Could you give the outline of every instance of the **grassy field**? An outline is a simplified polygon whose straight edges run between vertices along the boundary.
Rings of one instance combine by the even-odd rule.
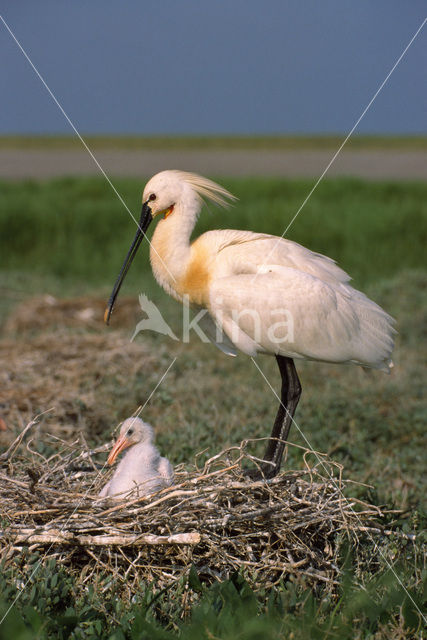
[[[2,245],[2,268],[11,271],[20,271],[60,278],[62,287],[79,281],[85,288],[110,286],[122,261],[135,230],[135,223],[105,181],[100,178],[65,178],[43,183],[30,181],[17,183],[0,182],[0,234]],[[352,275],[356,286],[364,286],[396,275],[404,269],[423,267],[426,242],[427,188],[424,183],[366,183],[359,180],[339,179],[323,182],[287,234],[288,238],[301,243],[314,250],[331,256]],[[212,208],[201,215],[196,232],[202,232],[210,228],[240,228],[282,234],[313,185],[309,180],[291,181],[276,179],[252,180],[228,179],[221,182],[240,198],[232,209],[225,211]],[[143,181],[118,179],[113,182],[135,218],[139,219]],[[128,290],[150,286],[147,252],[142,251],[129,275]]]
[[[284,150],[325,149],[337,149],[346,136],[342,135],[297,136],[283,135],[259,136],[203,136],[199,135],[191,136],[138,136],[82,135],[92,149],[173,149],[280,149]],[[414,136],[378,136],[354,135],[345,147],[349,149],[372,149],[425,150],[427,146],[427,137],[422,135]],[[0,148],[47,149],[51,148],[81,149],[81,142],[74,136],[4,136],[0,137]]]
[[[372,183],[349,179],[323,181],[288,233],[289,238],[332,257],[353,276],[355,283],[397,318],[396,367],[390,377],[377,372],[368,376],[355,368],[304,363],[298,366],[304,392],[295,418],[315,450],[325,452],[344,467],[346,477],[363,484],[355,484],[354,495],[395,510],[387,526],[397,534],[381,541],[383,554],[418,606],[423,607],[423,582],[426,578],[422,529],[425,522],[425,427],[427,412],[422,400],[426,383],[421,346],[425,330],[427,275],[424,253],[427,241],[427,183]],[[301,582],[284,581],[273,593],[254,593],[241,575],[209,587],[198,583],[197,576],[181,586],[199,595],[191,617],[183,620],[173,593],[157,594],[155,587],[143,584],[133,603],[104,599],[90,586],[86,597],[71,604],[75,580],[53,561],[40,570],[0,628],[0,638],[150,638],[218,639],[341,638],[423,638],[417,613],[386,563],[371,567],[368,547],[356,557],[343,553],[341,582],[333,597],[320,589],[314,592]],[[189,346],[164,337],[143,332],[134,344],[147,347],[151,364],[119,385],[112,371],[96,381],[83,376],[84,384],[97,390],[90,401],[87,388],[70,394],[65,374],[49,352],[52,380],[65,390],[67,409],[60,418],[47,418],[47,428],[80,428],[91,443],[107,441],[114,426],[144,402],[174,357],[178,359],[143,414],[156,428],[159,446],[176,463],[190,461],[197,452],[207,449],[207,456],[246,437],[263,437],[269,433],[277,402],[260,375],[244,356],[233,360],[194,338]],[[109,187],[100,179],[59,179],[49,182],[0,183],[1,320],[22,317],[32,297],[48,294],[63,298],[83,295],[107,298],[136,227]],[[261,180],[222,180],[241,200],[227,213],[212,207],[201,215],[197,232],[217,227],[244,228],[281,234],[312,187],[309,181]],[[22,369],[6,361],[1,374],[30,390],[38,374],[42,377],[43,353],[39,337],[54,335],[57,330],[82,333],[83,329],[39,325],[30,318],[3,335],[3,347],[22,352]],[[181,309],[152,282],[146,245],[137,257],[124,287],[123,296],[145,292],[156,302],[176,333],[181,332]],[[17,585],[38,558],[23,556],[3,566],[1,582],[3,612],[19,591]],[[2,394],[0,401],[4,414],[22,417],[10,426],[17,430],[36,413],[49,408],[39,399],[20,403]],[[113,180],[135,217],[139,214],[142,184],[135,180]],[[134,326],[113,323],[109,330],[100,323],[83,330],[89,335],[117,332],[130,338]],[[274,360],[264,357],[258,362],[269,381],[278,386]],[[291,447],[286,464],[292,469],[303,466],[302,451]],[[398,532],[417,535],[416,542],[403,543]],[[289,437],[299,446],[305,443],[295,429]],[[41,441],[37,445],[44,453],[47,445]]]

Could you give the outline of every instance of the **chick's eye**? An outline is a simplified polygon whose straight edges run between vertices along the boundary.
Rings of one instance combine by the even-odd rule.
[[[151,193],[149,197],[149,201],[155,201],[156,199],[156,194],[152,193]]]
[[[134,430],[132,428],[128,429],[127,434],[127,435],[131,436],[132,435]]]

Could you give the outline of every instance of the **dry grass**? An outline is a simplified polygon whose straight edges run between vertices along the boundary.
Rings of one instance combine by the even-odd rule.
[[[100,331],[105,303],[103,299],[83,298],[61,301],[49,296],[42,296],[27,301],[21,305],[9,316],[3,332],[4,338],[0,342],[0,357],[3,363],[0,373],[0,405],[1,417],[9,431],[0,433],[3,443],[11,440],[35,414],[54,408],[53,412],[46,423],[49,431],[62,438],[74,438],[77,433],[82,432],[89,437],[109,433],[115,422],[116,415],[115,398],[109,391],[113,383],[116,389],[126,389],[129,379],[133,379],[138,373],[154,365],[154,357],[148,347],[140,343],[131,343],[128,337],[119,332]],[[137,301],[125,299],[115,320],[119,326],[126,322],[132,323],[138,309]],[[131,401],[132,411],[135,405]]]
[[[42,297],[27,301],[10,315],[0,345],[4,363],[0,375],[0,407],[11,440],[35,414],[55,408],[37,422],[31,422],[25,437],[20,436],[8,453],[0,457],[0,516],[2,524],[1,557],[12,563],[24,549],[40,552],[42,559],[54,558],[76,576],[81,592],[91,583],[101,593],[120,583],[124,598],[129,600],[142,583],[154,584],[157,591],[180,580],[194,564],[199,576],[207,582],[228,577],[233,571],[243,569],[254,588],[269,587],[289,577],[334,588],[339,579],[339,556],[344,540],[355,549],[369,536],[378,550],[389,534],[381,525],[382,510],[350,497],[352,482],[342,479],[342,467],[323,455],[304,449],[303,468],[282,472],[275,480],[252,482],[241,472],[245,463],[258,464],[251,453],[258,450],[259,438],[228,449],[202,463],[207,454],[203,450],[195,462],[176,467],[176,484],[149,498],[136,498],[123,503],[107,502],[96,497],[108,475],[103,466],[109,444],[90,449],[86,441],[99,442],[123,416],[130,415],[140,403],[130,382],[140,377],[150,391],[171,361],[171,353],[151,340],[131,342],[122,330],[100,331],[105,301],[89,297],[63,301]],[[122,300],[114,326],[133,328],[138,315],[137,302]],[[180,390],[189,380],[177,371],[171,374],[176,397],[169,411],[171,420],[179,413]],[[229,432],[228,442],[238,442],[242,429],[240,416],[238,425]],[[229,422],[234,426],[234,408],[223,407]],[[210,432],[210,449],[222,450]],[[160,425],[165,412],[161,401],[157,409]],[[198,394],[192,400],[207,409]],[[216,386],[210,386],[209,393],[220,396]]]
[[[81,586],[96,583],[99,589],[106,574],[121,585],[125,596],[130,598],[142,581],[155,584],[160,589],[181,578],[193,564],[202,580],[225,579],[235,570],[246,569],[255,587],[269,587],[290,576],[305,578],[310,583],[329,583],[333,588],[339,576],[338,558],[343,538],[353,546],[368,528],[376,537],[382,532],[377,519],[382,515],[379,509],[343,495],[348,483],[341,478],[341,467],[310,451],[305,452],[305,470],[283,472],[272,480],[252,481],[242,473],[242,462],[257,464],[258,460],[247,453],[249,441],[228,449],[208,460],[202,468],[180,465],[176,470],[175,485],[150,496],[128,498],[122,501],[98,498],[98,492],[107,478],[98,457],[106,451],[106,445],[90,450],[82,439],[69,443],[61,442],[58,452],[47,458],[27,447],[22,455],[23,435],[1,456],[0,514],[3,524],[2,559],[10,559],[27,547],[32,551],[38,550],[47,558],[54,558],[77,575]],[[37,424],[36,419],[25,428],[30,431]]]
[[[83,296],[66,299],[58,299],[51,295],[42,295],[28,299],[15,307],[7,319],[4,326],[4,333],[12,338],[24,333],[33,332],[39,330],[50,331],[63,328],[92,329],[99,331],[102,326],[106,302],[105,298],[97,298],[93,296]],[[114,327],[134,327],[141,316],[141,312],[136,296],[128,297],[124,296],[120,299],[120,303],[114,311]]]

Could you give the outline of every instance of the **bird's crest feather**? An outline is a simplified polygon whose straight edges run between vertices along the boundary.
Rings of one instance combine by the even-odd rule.
[[[211,180],[194,173],[176,170],[173,172],[181,179],[191,186],[203,200],[205,199],[225,208],[229,206],[234,201],[238,199],[226,189],[220,185]]]

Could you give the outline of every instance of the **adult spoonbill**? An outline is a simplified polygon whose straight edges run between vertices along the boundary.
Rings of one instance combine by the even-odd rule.
[[[302,391],[294,363],[294,358],[333,363],[353,363],[365,367],[389,371],[393,346],[393,319],[375,303],[349,285],[349,276],[330,258],[314,252],[294,242],[267,234],[236,230],[215,230],[205,233],[190,243],[190,238],[204,199],[223,206],[235,199],[225,188],[203,177],[183,171],[169,170],[158,173],[149,180],[144,190],[139,226],[109,300],[104,319],[108,324],[119,290],[147,228],[154,218],[160,218],[151,241],[150,259],[155,278],[166,291],[179,301],[188,300],[194,307],[208,310],[200,324],[210,339],[227,354],[235,355],[239,350],[251,357],[261,353],[275,355],[281,375],[281,401],[264,457],[263,474],[272,476],[279,472],[286,438]]]
[[[121,427],[118,438],[108,457],[108,463],[112,465],[121,451],[129,449],[119,464],[113,476],[108,483],[104,486],[99,495],[103,497],[120,495],[123,497],[131,492],[143,495],[152,493],[172,484],[174,476],[173,468],[168,459],[161,456],[153,441],[153,430],[151,426],[135,416],[125,420]]]

